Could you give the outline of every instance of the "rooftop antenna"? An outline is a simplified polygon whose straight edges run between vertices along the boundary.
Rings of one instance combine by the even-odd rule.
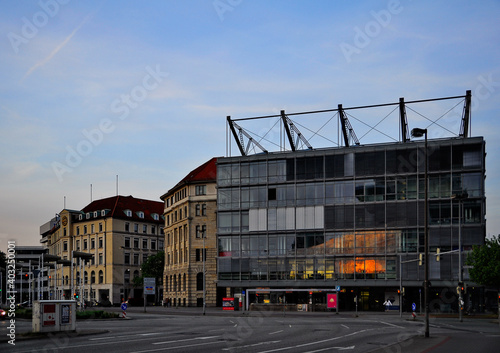
[[[118,196],[118,175],[116,175],[116,196]]]
[[[90,202],[92,202],[92,184],[90,184]]]
[[[64,196],[63,199],[63,209],[66,209],[66,196]]]

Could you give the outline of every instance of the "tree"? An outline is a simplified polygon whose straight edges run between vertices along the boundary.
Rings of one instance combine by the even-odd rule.
[[[156,280],[156,284],[157,286],[162,284],[164,265],[165,256],[163,251],[160,251],[154,255],[148,257],[146,261],[141,265],[141,270],[142,276],[133,278],[133,283],[134,287],[143,287],[143,277],[154,277]]]
[[[481,285],[495,287],[500,290],[500,235],[486,240],[484,246],[474,246],[472,251],[467,258],[466,263],[467,265],[472,266],[469,270],[471,280]]]
[[[469,271],[471,280],[479,284],[487,286],[496,287],[498,291],[498,297],[500,300],[500,235],[486,240],[484,246],[474,246],[472,253],[470,253],[466,261],[467,265],[472,266]],[[498,309],[499,321],[500,325],[500,305]]]

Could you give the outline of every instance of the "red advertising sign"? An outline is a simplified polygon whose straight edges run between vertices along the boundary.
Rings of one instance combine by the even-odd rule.
[[[327,294],[327,308],[330,309],[336,309],[337,307],[337,294]]]
[[[234,310],[234,298],[223,298],[223,310]]]
[[[43,326],[55,326],[56,320],[56,313],[55,315],[56,309],[56,305],[54,304],[43,304]]]

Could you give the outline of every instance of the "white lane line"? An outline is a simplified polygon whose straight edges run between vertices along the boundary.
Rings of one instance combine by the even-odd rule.
[[[341,326],[347,329],[349,329],[349,327],[347,325],[341,324]]]
[[[355,348],[354,344],[353,346],[341,347],[330,347],[313,351],[303,352],[306,353],[315,353],[330,350],[334,349],[337,350],[351,350]]]
[[[203,340],[215,338],[219,337],[221,336],[208,336],[204,337],[198,337],[186,339],[178,340],[167,341],[161,342],[156,342],[150,343],[154,345],[173,343],[180,342],[182,342],[197,340]]]
[[[332,339],[327,339],[308,343],[297,345],[286,347],[270,350],[259,352],[260,353],[267,353],[280,351],[293,349],[294,348],[299,348],[313,345],[323,343],[340,339],[355,335],[361,333],[373,330],[375,329],[366,329],[364,330],[358,331],[348,334],[341,336],[330,338]]]
[[[91,338],[88,340],[93,341],[106,340],[110,339],[121,338],[129,338],[132,336],[144,336],[157,335],[162,333],[143,333],[141,334],[122,335],[120,336],[111,336],[95,338]]]
[[[283,330],[278,330],[280,331],[277,331],[269,333],[269,335],[277,334],[278,333],[283,332]]]
[[[195,344],[179,346],[168,347],[164,347],[156,349],[153,349],[140,351],[130,352],[133,353],[142,353],[160,351],[164,351],[169,350],[186,348],[200,346],[204,346],[212,344],[217,344],[222,342],[217,341],[215,342],[207,342]]]
[[[269,341],[261,342],[253,344],[245,345],[241,346],[237,346],[226,348],[221,349],[224,351],[246,348],[250,347],[254,347],[262,345],[275,344],[281,342],[280,340],[276,341]]]
[[[394,327],[402,329],[404,329],[404,327],[389,323],[381,321],[379,321],[380,323],[388,325]]]

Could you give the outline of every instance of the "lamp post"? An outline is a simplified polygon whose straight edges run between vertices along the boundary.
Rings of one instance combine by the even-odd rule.
[[[424,294],[425,316],[425,337],[428,338],[429,336],[429,305],[428,296],[429,292],[428,285],[429,265],[428,250],[428,163],[427,140],[427,129],[415,128],[411,130],[411,137],[420,137],[425,136],[424,149],[425,170],[424,177],[425,186],[424,187],[425,192],[424,195],[424,256],[425,260],[424,269]]]

